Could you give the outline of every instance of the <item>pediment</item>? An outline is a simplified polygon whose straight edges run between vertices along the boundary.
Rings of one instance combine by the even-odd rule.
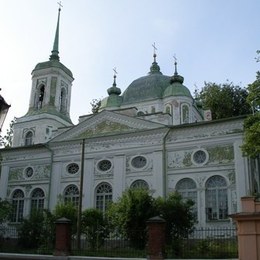
[[[81,122],[77,125],[64,132],[58,136],[57,136],[51,141],[64,141],[69,140],[89,138],[96,137],[126,133],[134,132],[140,130],[153,129],[162,127],[163,125],[156,123],[124,115],[115,112],[107,111],[103,111]]]

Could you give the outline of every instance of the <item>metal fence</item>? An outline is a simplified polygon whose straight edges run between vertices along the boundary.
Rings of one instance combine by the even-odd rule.
[[[214,259],[233,258],[238,258],[238,245],[236,227],[222,227],[220,228],[197,228],[190,234],[178,240],[172,241],[171,245],[166,246],[166,250],[168,258],[180,258],[187,259],[192,258],[209,259],[216,258]]]
[[[191,233],[184,237],[173,240],[165,246],[167,258],[192,259],[190,258],[205,259],[238,258],[238,247],[236,231],[235,227],[224,227],[222,228],[197,228]],[[91,237],[82,235],[79,248],[75,237],[72,235],[71,246],[71,254],[74,255],[90,256],[109,257],[119,257],[146,258],[147,253],[145,248],[133,247],[127,239],[117,234],[116,235],[111,233],[109,236],[104,237],[97,235]],[[29,251],[18,245],[18,233],[14,227],[0,227],[0,252],[27,253]],[[47,254],[52,254],[54,250],[54,246],[41,245],[41,247],[29,250],[30,253]]]

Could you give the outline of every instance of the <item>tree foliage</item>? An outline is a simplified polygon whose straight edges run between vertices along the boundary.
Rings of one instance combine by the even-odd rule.
[[[258,112],[260,112],[260,72],[259,70],[256,74],[256,79],[253,83],[248,85],[248,92],[247,103],[251,105],[252,113],[254,114]]]
[[[244,155],[254,159],[259,158],[260,152],[260,137],[259,139],[260,133],[260,72],[259,70],[256,74],[256,80],[252,83],[248,85],[248,94],[247,101],[248,103],[251,107],[252,111],[252,115],[245,119],[244,124],[244,138],[242,147],[241,147]],[[259,54],[260,56],[260,52],[258,49],[257,53],[258,57],[256,59],[258,63],[260,61]]]
[[[113,227],[117,227],[119,233],[123,235],[130,240],[131,245],[137,248],[143,248],[145,244],[146,238],[146,222],[149,218],[153,217],[156,213],[154,205],[154,200],[147,190],[143,189],[127,189],[122,195],[117,202],[111,204],[108,210],[108,218]]]
[[[242,149],[244,155],[252,158],[256,158],[259,156],[260,152],[260,114],[259,112],[253,115],[252,115],[245,119],[244,124],[244,138],[243,142]]]
[[[156,201],[156,206],[159,214],[165,219],[166,223],[166,238],[169,242],[173,237],[173,240],[183,237],[187,236],[193,229],[195,223],[195,219],[193,213],[191,209],[194,204],[194,202],[190,200],[183,200],[181,195],[176,192],[172,192],[166,199],[158,198]]]
[[[142,189],[129,189],[123,193],[122,197],[116,203],[112,203],[108,211],[109,220],[118,228],[120,233],[125,235],[130,241],[132,245],[137,248],[141,248],[144,247],[147,238],[146,229],[148,219],[155,216],[161,216],[166,220],[167,240],[169,243],[173,239],[182,237],[190,232],[195,222],[192,210],[193,203],[190,201],[183,201],[181,195],[172,192],[166,199],[160,198],[154,199],[148,190]]]
[[[13,126],[16,121],[16,118],[15,118],[10,122],[9,127],[9,129],[7,129],[6,134],[4,136],[0,135],[0,147],[6,147],[4,148],[10,147],[12,146],[13,138]]]
[[[90,101],[91,108],[92,106],[91,110],[93,114],[99,113],[98,112],[98,111],[101,105],[101,99],[92,99],[91,103]]]
[[[65,202],[67,203],[62,202],[58,202],[58,205],[57,203],[53,212],[54,218],[56,220],[64,217],[70,220],[71,221],[72,229],[72,234],[75,234],[77,229],[77,207],[71,202]]]
[[[96,249],[100,247],[104,242],[104,240],[108,235],[109,232],[107,220],[101,211],[97,209],[91,208],[92,209],[87,209],[82,212],[81,227],[82,232],[86,235],[87,240],[90,244],[91,249]]]
[[[6,221],[7,221],[9,216],[10,216],[12,209],[12,205],[6,200],[2,200],[0,197],[0,224],[1,224]]]
[[[196,99],[200,101],[202,104],[203,109],[210,109],[212,114],[212,119],[218,119],[231,117],[248,114],[250,113],[250,106],[247,102],[248,91],[244,88],[235,85],[231,82],[227,82],[223,84],[218,84],[209,82],[205,82],[205,85],[198,94]]]
[[[49,211],[45,210],[35,210],[30,214],[29,218],[23,220],[19,229],[18,234],[19,239],[18,240],[19,244],[25,248],[38,248],[42,246],[45,246],[46,248],[51,247],[53,246],[55,234],[54,224],[54,220],[53,216]]]

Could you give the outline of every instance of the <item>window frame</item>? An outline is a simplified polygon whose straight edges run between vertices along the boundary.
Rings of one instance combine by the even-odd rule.
[[[13,193],[11,198],[12,202],[12,206],[11,221],[13,223],[18,223],[22,222],[23,219],[24,209],[25,196],[23,191],[20,189],[15,189]]]
[[[107,209],[109,203],[113,201],[113,190],[112,185],[107,182],[103,182],[99,184],[98,184],[95,189],[95,208],[103,212],[104,213]]]
[[[205,203],[206,217],[206,221],[210,222],[211,221],[227,221],[228,219],[229,210],[228,203],[228,185],[227,181],[223,176],[219,175],[213,175],[206,181],[205,186],[206,190],[205,191]]]

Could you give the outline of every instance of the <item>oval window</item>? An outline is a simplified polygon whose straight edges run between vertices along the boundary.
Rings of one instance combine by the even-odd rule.
[[[111,161],[107,160],[103,160],[99,162],[98,165],[98,169],[101,171],[107,171],[111,169],[112,165]]]
[[[131,165],[135,168],[141,168],[145,167],[147,163],[147,159],[143,156],[137,156],[133,158],[131,162]]]
[[[68,173],[72,174],[76,174],[79,170],[79,165],[75,163],[72,163],[68,165],[67,168]]]

